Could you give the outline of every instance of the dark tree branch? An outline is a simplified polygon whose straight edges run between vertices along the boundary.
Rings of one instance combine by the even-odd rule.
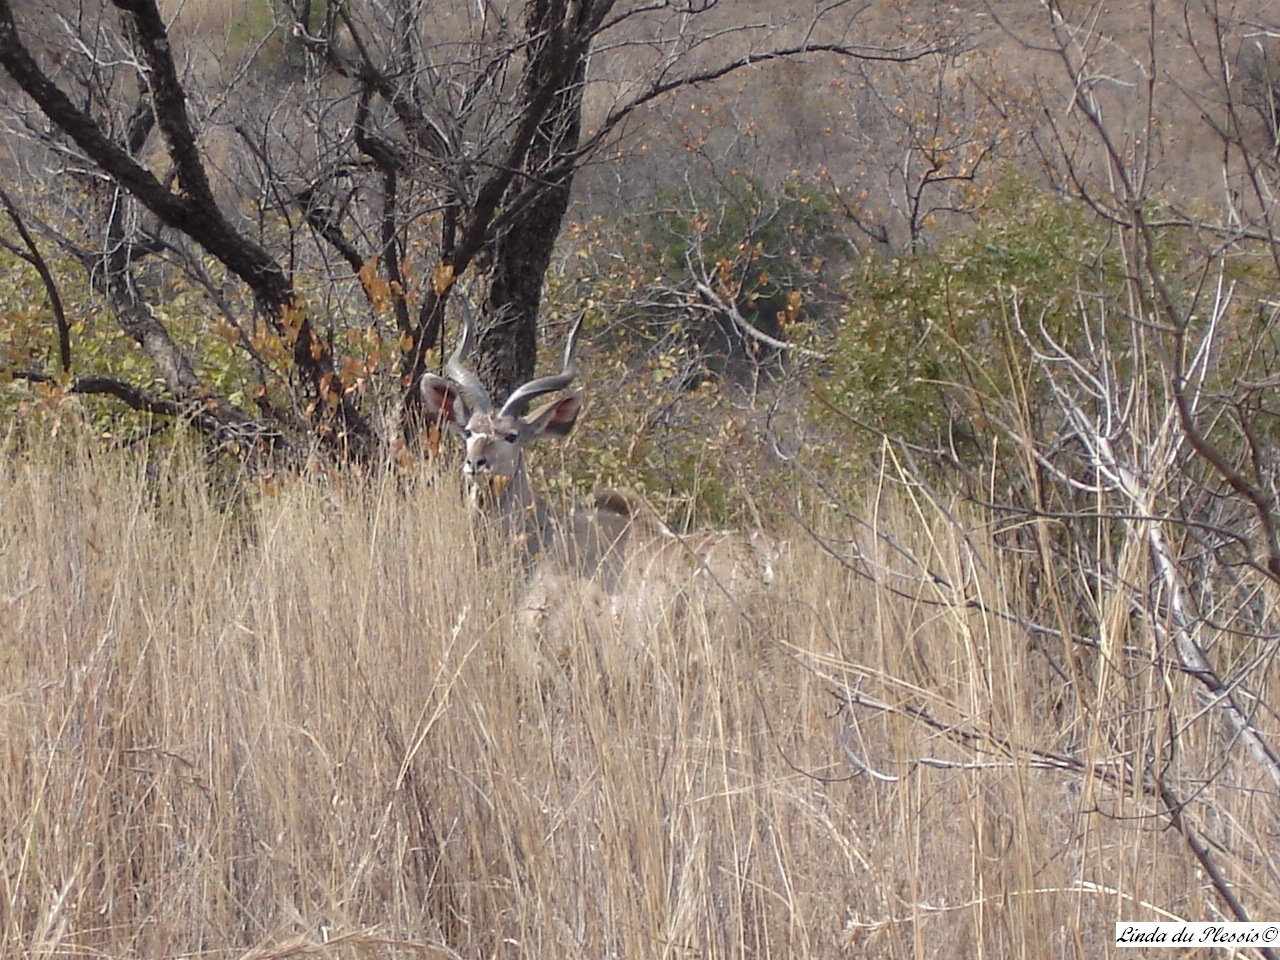
[[[177,170],[182,192],[196,201],[216,209],[216,205],[199,152],[195,135],[186,107],[186,94],[178,78],[166,29],[154,0],[112,0],[117,8],[131,14],[136,28],[136,39],[149,68],[145,76],[153,96],[152,109]]]
[[[283,438],[271,422],[262,420],[226,419],[214,401],[208,400],[183,403],[157,398],[125,381],[105,376],[90,376],[73,379],[64,389],[70,394],[111,396],[123,402],[131,409],[141,413],[188,420],[199,431],[221,443],[238,444],[246,448],[263,446],[276,447]],[[35,383],[56,383],[56,379],[46,374],[30,371],[16,371],[11,374],[14,379]]]
[[[0,200],[23,241],[25,252],[0,239],[5,247],[32,265],[40,277],[49,298],[57,329],[60,365],[63,372],[70,372],[72,361],[70,330],[58,286],[46,262],[19,213],[6,192],[0,188]]]
[[[154,0],[112,0],[133,18],[143,56],[148,63],[153,112],[178,171],[180,193],[174,193],[134,159],[129,151],[104,134],[94,118],[76,106],[44,73],[20,39],[9,0],[0,0],[0,65],[57,127],[74,141],[86,155],[166,225],[192,238],[248,285],[279,332],[293,339],[293,364],[302,375],[305,393],[315,414],[331,408],[322,398],[336,395],[339,431],[324,431],[327,437],[363,450],[373,432],[353,406],[333,369],[331,349],[315,336],[306,312],[294,310],[293,284],[274,258],[261,246],[238,232],[225,217],[212,195],[185,105],[185,94],[177,78],[168,37]],[[149,121],[142,110],[130,133],[130,146],[142,144]],[[188,390],[181,363],[166,372],[166,380]]]
[[[215,205],[191,195],[174,194],[131,156],[128,151],[105,135],[93,118],[78,108],[43,72],[18,36],[9,0],[0,0],[0,64],[58,128],[68,135],[97,164],[165,224],[192,237],[248,284],[261,301],[276,315],[293,299],[291,284],[271,255],[252,241],[237,234]],[[151,0],[136,0],[140,4],[155,6]]]
[[[579,148],[579,158],[595,151],[606,141],[613,130],[639,108],[677,90],[713,82],[743,69],[779,60],[791,60],[804,55],[824,53],[860,60],[900,63],[910,63],[948,50],[954,44],[941,43],[897,50],[842,44],[802,44],[749,54],[706,70],[666,80],[660,80],[630,100],[610,111],[598,129]]]
[[[1201,840],[1192,826],[1187,823],[1184,811],[1186,804],[1175,796],[1162,778],[1159,782],[1159,796],[1171,823],[1184,839],[1192,853],[1205,871],[1215,890],[1228,907],[1237,922],[1250,922],[1250,915],[1236,896],[1231,881],[1222,873],[1207,847]],[[1280,960],[1280,955],[1270,947],[1262,946],[1257,948],[1260,955],[1269,960]]]
[[[383,212],[381,228],[382,260],[386,274],[398,330],[402,333],[412,333],[404,280],[400,268],[400,251],[397,235],[397,174],[395,168],[388,168],[383,173]]]
[[[333,247],[348,265],[358,273],[363,266],[364,259],[343,231],[331,206],[316,196],[317,184],[298,192],[296,199],[304,220],[313,231]]]
[[[93,376],[73,379],[65,388],[68,393],[109,395],[119,399],[135,411],[171,417],[181,417],[190,409],[190,405],[153,397],[131,384],[114,378]],[[34,383],[57,383],[56,378],[46,374],[30,371],[15,371],[11,374],[16,379]]]

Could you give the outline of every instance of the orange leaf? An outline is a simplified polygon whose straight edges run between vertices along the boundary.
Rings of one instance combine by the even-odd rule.
[[[436,296],[440,296],[451,287],[454,281],[454,269],[452,264],[442,262],[436,266],[433,272],[432,279],[432,288]]]
[[[371,284],[377,277],[377,268],[378,256],[375,252],[369,258],[361,267],[358,272],[358,278],[367,292]]]
[[[302,327],[306,320],[306,310],[295,304],[285,305],[281,319],[284,330],[284,340],[287,346],[292,347],[299,337]]]
[[[378,255],[374,253],[364,264],[358,272],[358,276],[367,295],[370,299],[375,312],[381,312],[387,308],[389,295],[391,291],[390,286],[377,272]]]

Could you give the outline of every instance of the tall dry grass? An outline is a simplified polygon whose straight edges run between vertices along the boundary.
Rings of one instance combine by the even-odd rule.
[[[276,493],[238,496],[178,454],[163,462],[85,453],[6,461],[0,469],[0,926],[4,956],[206,957],[273,956],[658,957],[1097,957],[1107,952],[1114,919],[1149,917],[1134,901],[1181,905],[1198,918],[1209,898],[1174,837],[1146,822],[1094,816],[1098,798],[1073,773],[1034,766],[1027,750],[978,752],[917,721],[920,715],[1052,750],[1061,743],[1053,687],[1018,629],[927,580],[873,584],[797,533],[769,596],[746,617],[719,596],[688,597],[641,636],[616,636],[588,616],[562,637],[528,639],[516,624],[520,577],[506,560],[479,566],[455,488],[424,476],[295,481]],[[1012,605],[1016,574],[977,532],[968,539],[942,515],[883,497],[866,508],[896,538],[859,541],[868,569],[899,568],[906,549],[992,607]],[[851,693],[894,709],[835,709]]]

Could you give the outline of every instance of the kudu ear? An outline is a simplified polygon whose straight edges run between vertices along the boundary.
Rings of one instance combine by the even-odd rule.
[[[424,402],[432,417],[442,419],[446,427],[460,434],[470,418],[470,412],[459,388],[452,382],[436,375],[428,373],[423,375],[420,382],[420,388]]]
[[[575,424],[583,402],[583,394],[581,390],[576,390],[561,399],[548,404],[538,409],[525,420],[532,429],[531,440],[546,435],[564,437],[570,432]]]

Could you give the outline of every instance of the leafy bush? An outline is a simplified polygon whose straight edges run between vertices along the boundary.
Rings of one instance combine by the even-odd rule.
[[[606,320],[609,329],[655,356],[678,344],[683,351],[704,353],[705,366],[688,368],[692,385],[712,371],[724,374],[729,358],[759,357],[758,344],[732,330],[732,321],[698,289],[709,288],[721,302],[732,304],[746,322],[770,336],[785,336],[785,327],[830,297],[828,261],[847,259],[848,245],[839,232],[831,205],[818,185],[794,177],[772,189],[759,180],[735,171],[720,179],[708,177],[705,185],[663,189],[645,208],[613,217],[599,218],[570,232],[569,239],[575,248],[569,284],[560,294],[613,305]]]
[[[551,485],[583,491],[616,485],[639,490],[658,504],[677,525],[723,524],[754,517],[751,496],[764,488],[758,475],[766,471],[753,404],[746,398],[762,370],[781,371],[773,352],[734,328],[733,321],[698,289],[704,287],[753,327],[770,336],[788,339],[835,294],[826,282],[829,259],[843,257],[846,250],[827,199],[815,185],[793,178],[772,189],[758,180],[735,172],[700,189],[666,189],[645,209],[580,225],[569,233],[570,253],[549,286],[544,317],[552,323],[585,313],[588,320],[588,410],[559,468],[548,471]]]
[[[1019,177],[1011,176],[977,216],[973,229],[953,236],[929,251],[886,261],[868,254],[846,280],[848,305],[836,323],[830,347],[831,367],[814,382],[824,409],[840,411],[840,417],[817,413],[827,423],[855,421],[873,436],[881,433],[964,455],[984,432],[984,418],[993,413],[989,400],[1012,399],[1035,387],[1025,380],[1030,350],[1018,330],[1015,309],[1023,322],[1067,343],[1076,337],[1076,296],[1121,281],[1122,269],[1104,231],[1081,210],[1069,206]]]

